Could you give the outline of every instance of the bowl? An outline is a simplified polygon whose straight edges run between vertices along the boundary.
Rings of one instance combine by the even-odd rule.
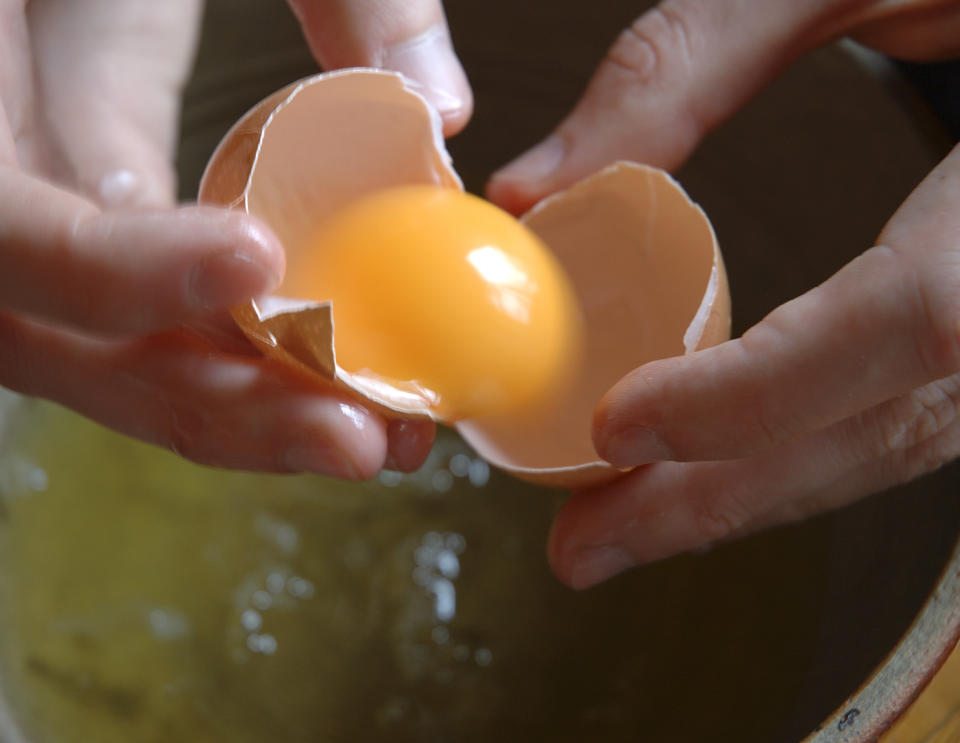
[[[441,435],[427,465],[415,475],[383,474],[371,484],[350,485],[314,477],[263,476],[203,469],[162,451],[122,438],[51,404],[2,395],[0,410],[0,740],[18,743],[190,741],[462,741],[511,740],[825,743],[873,740],[905,709],[950,652],[960,627],[957,465],[833,514],[636,570],[588,592],[572,593],[551,578],[543,551],[547,529],[563,494],[518,483],[492,470],[452,434]],[[778,304],[818,283],[869,245],[899,203],[946,150],[947,141],[931,117],[883,64],[846,44],[820,50],[792,68],[725,127],[712,134],[677,177],[712,217],[727,260],[737,334]],[[469,189],[478,190],[491,170],[539,139],[572,104],[608,43],[639,9],[633,0],[611,0],[584,14],[580,3],[449,0],[445,8],[478,97],[475,121],[450,147]],[[279,2],[210,0],[195,74],[186,95],[179,163],[184,198],[193,196],[205,160],[228,126],[258,99],[314,68],[293,21]]]

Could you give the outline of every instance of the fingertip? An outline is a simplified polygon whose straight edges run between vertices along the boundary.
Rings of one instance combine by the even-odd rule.
[[[473,112],[473,94],[465,71],[454,49],[445,22],[439,20],[433,26],[411,38],[407,38],[387,46],[382,53],[379,66],[403,74],[439,114],[442,120],[444,137],[450,137],[458,133],[466,126]]]
[[[623,545],[617,544],[589,545],[579,549],[573,554],[571,561],[570,586],[577,590],[582,590],[596,586],[613,578],[629,570],[637,565],[635,558]]]
[[[251,215],[232,211],[227,213],[227,231],[230,239],[235,242],[235,246],[238,252],[249,257],[252,261],[264,269],[264,279],[266,283],[262,290],[262,294],[277,287],[283,279],[286,266],[285,252],[279,239],[265,222]]]
[[[407,419],[398,419],[390,422],[387,426],[387,454],[384,468],[407,473],[416,471],[422,466],[430,452],[435,435],[435,425],[431,420]]]
[[[284,468],[294,472],[306,472],[353,481],[365,481],[374,478],[383,466],[387,450],[386,424],[380,416],[351,401],[323,397],[310,402],[301,402],[299,415],[304,431],[289,444],[283,455]]]
[[[631,427],[631,422],[623,416],[622,391],[624,380],[619,380],[604,396],[595,408],[592,421],[591,436],[595,450],[601,458],[616,467],[630,467],[642,462],[631,462],[632,456],[624,437],[618,446],[617,437]]]
[[[205,313],[230,307],[271,292],[281,282],[285,268],[285,255],[279,240],[261,221],[240,212],[228,212],[223,215],[220,230],[200,252],[189,272],[187,280],[189,303],[195,312]]]
[[[675,443],[662,428],[662,413],[665,393],[663,389],[653,387],[651,380],[660,373],[661,365],[670,362],[662,360],[648,363],[628,373],[610,388],[595,408],[592,421],[591,436],[595,450],[601,458],[618,468],[626,468],[649,464],[654,462],[678,459],[679,451],[674,448]]]
[[[605,461],[618,468],[629,468],[649,464],[660,461],[669,461],[677,459],[676,454],[657,430],[641,425],[614,426],[610,425],[593,431],[593,440],[596,451]]]
[[[423,0],[400,2],[357,3],[352,0],[328,0],[322,3],[292,0],[292,5],[316,58],[326,70],[353,67],[372,67],[402,73],[413,88],[422,95],[441,117],[444,136],[453,136],[465,127],[473,112],[473,94],[466,73],[454,47],[441,2],[437,0]]]
[[[554,520],[548,539],[547,554],[552,571],[561,582],[577,591],[591,588],[612,578],[637,565],[637,561],[625,546],[615,541],[607,542],[584,542],[577,514],[585,507],[589,507],[589,494],[581,493],[573,495]]]
[[[508,179],[501,179],[495,174],[488,182],[485,187],[486,198],[492,203],[516,217],[520,217],[531,209],[542,197],[540,190],[534,185],[514,183]]]
[[[357,481],[370,480],[377,476],[384,465],[388,450],[387,423],[380,415],[352,401],[340,401],[337,405],[340,414],[341,432],[339,437],[340,444],[353,469],[353,477],[348,478]]]
[[[600,457],[606,459],[607,443],[610,437],[611,418],[608,403],[608,395],[605,395],[595,409],[593,415],[591,427],[591,438],[595,450]]]
[[[443,126],[443,134],[445,138],[450,138],[460,133],[468,124],[473,114],[473,99],[472,92],[468,91],[469,95],[468,99],[455,109],[446,111],[441,111],[440,114]]]
[[[104,173],[95,179],[94,183],[87,186],[84,190],[94,196],[98,203],[106,209],[156,209],[171,208],[173,189],[172,178],[164,172],[151,179],[129,168],[118,168]]]
[[[342,452],[330,447],[321,446],[311,442],[291,444],[283,454],[283,469],[292,472],[304,472],[353,481],[363,479],[348,457]]]
[[[556,189],[556,177],[568,152],[568,145],[565,139],[555,133],[518,157],[492,175],[485,189],[489,199],[511,213],[518,215],[527,211],[544,197]]]

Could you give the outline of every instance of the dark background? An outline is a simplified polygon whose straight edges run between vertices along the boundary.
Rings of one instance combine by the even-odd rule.
[[[960,59],[932,64],[898,63],[898,68],[926,100],[948,130],[955,141],[960,140]]]

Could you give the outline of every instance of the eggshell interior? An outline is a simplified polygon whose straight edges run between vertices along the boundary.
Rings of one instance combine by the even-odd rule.
[[[314,76],[270,96],[247,113],[228,133],[212,157],[201,182],[200,201],[241,208],[265,221],[277,233],[287,253],[287,275],[299,271],[318,226],[326,217],[358,197],[399,184],[430,184],[462,190],[462,182],[453,170],[443,143],[441,118],[399,74],[377,70],[353,69]],[[391,387],[370,379],[349,374],[336,365],[333,340],[334,318],[330,304],[286,295],[282,284],[274,294],[233,310],[234,317],[251,341],[267,355],[328,380],[334,379],[390,412],[430,416],[429,399],[413,389]]]
[[[247,211],[270,224],[288,251],[288,260],[296,267],[298,250],[306,249],[321,220],[361,196],[399,184],[426,183],[462,189],[460,180],[453,171],[439,132],[441,124],[424,101],[406,86],[400,75],[371,71],[361,74],[330,74],[321,81],[308,82],[279,105],[266,123],[245,193]],[[309,95],[309,86],[323,84],[323,95]],[[277,293],[284,295],[282,284]]]
[[[713,231],[705,214],[665,171],[631,163],[619,163],[538,204],[524,219],[558,257],[574,283],[584,316],[585,346],[575,384],[546,410],[524,419],[469,420],[458,424],[458,430],[490,463],[537,482],[573,487],[596,483],[616,473],[599,459],[590,440],[593,409],[607,390],[628,371],[649,361],[683,354],[728,339],[730,328],[730,310],[726,276]]]

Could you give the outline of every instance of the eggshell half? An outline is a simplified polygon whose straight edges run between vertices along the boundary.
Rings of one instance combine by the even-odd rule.
[[[627,372],[651,360],[689,353],[729,338],[730,306],[726,275],[713,230],[706,216],[667,172],[622,161],[538,204],[522,219],[555,252],[574,285],[584,317],[585,343],[572,386],[548,408],[507,417],[460,421],[455,427],[479,454],[496,466],[522,478],[555,487],[586,487],[615,477],[618,471],[598,458],[590,439],[593,410],[606,391]],[[320,220],[354,199],[390,186],[424,183],[463,190],[443,144],[441,119],[407,81],[395,73],[362,69],[318,75],[285,88],[258,104],[229,131],[209,162],[200,187],[201,202],[241,208],[267,222],[285,244],[288,272],[297,270],[300,255]],[[336,364],[333,341],[334,319],[330,304],[283,296],[282,284],[277,295],[235,309],[234,318],[253,343],[266,355],[346,387],[391,414],[432,416],[429,399],[415,389],[400,389],[348,374]]]
[[[287,251],[287,273],[298,271],[299,255],[323,219],[354,199],[388,187],[406,184],[430,184],[462,190],[462,183],[451,167],[450,157],[443,145],[441,118],[400,74],[370,69],[352,69],[313,76],[273,94],[252,109],[232,127],[214,153],[201,180],[199,199],[203,203],[240,208],[270,224]],[[234,319],[253,343],[266,355],[345,386],[391,413],[432,417],[429,395],[414,387],[403,389],[351,374],[336,365],[333,340],[334,322],[330,304],[285,296],[282,284],[274,295],[233,310]]]
[[[598,457],[590,440],[593,410],[606,391],[627,372],[652,360],[685,354],[730,338],[730,302],[726,275],[714,232],[703,210],[693,202],[668,173],[651,167],[622,161],[538,204],[522,219],[557,255],[575,287],[584,317],[585,343],[577,380],[564,399],[556,399],[548,409],[525,419],[466,420],[456,426],[464,437],[489,463],[527,480],[558,487],[584,487],[612,479],[618,472]]]

